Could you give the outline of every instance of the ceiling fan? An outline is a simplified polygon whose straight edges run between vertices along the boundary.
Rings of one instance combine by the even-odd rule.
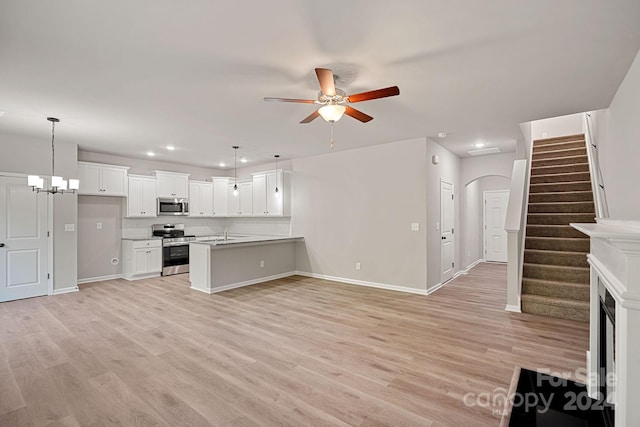
[[[344,113],[345,114],[364,123],[366,123],[374,118],[360,111],[349,106],[348,104],[399,95],[399,88],[395,86],[385,88],[351,95],[347,95],[344,90],[335,87],[336,76],[334,75],[332,70],[323,68],[316,68],[315,72],[319,82],[321,90],[318,94],[317,100],[265,97],[265,101],[291,102],[296,103],[317,104],[322,106],[300,122],[302,124],[309,123],[321,115],[324,120],[332,124],[340,119]]]

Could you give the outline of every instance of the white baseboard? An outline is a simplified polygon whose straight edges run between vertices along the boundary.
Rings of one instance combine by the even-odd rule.
[[[53,292],[53,295],[58,295],[75,292],[78,292],[79,290],[77,286],[73,286],[71,287],[63,288],[59,289],[55,289]]]
[[[340,277],[300,271],[296,271],[295,274],[298,275],[325,280],[340,282],[350,284],[370,287],[389,290],[422,295],[427,295],[427,290],[406,287],[381,283],[364,281]]]
[[[77,282],[78,285],[83,284],[102,281],[111,280],[122,278],[122,274],[114,274],[112,275],[100,276],[82,279],[78,279]]]
[[[521,313],[521,308],[519,304],[517,305],[506,305],[505,310],[509,312]]]
[[[429,295],[433,293],[444,286],[448,281],[444,283],[441,283],[441,282],[432,287],[427,290],[427,295]]]
[[[296,272],[288,272],[275,275],[263,277],[242,282],[233,283],[231,284],[219,287],[206,289],[198,288],[191,286],[191,289],[205,293],[212,294],[229,290],[252,285],[282,278],[291,276],[297,274]]]
[[[429,295],[433,293],[444,286],[452,280],[462,275],[464,275],[468,274],[469,270],[471,269],[480,263],[485,262],[485,260],[483,259],[479,259],[474,262],[468,266],[464,269],[457,271],[451,279],[443,283],[439,283],[432,287],[427,290],[427,295]]]
[[[474,262],[466,267],[465,271],[468,273],[468,271],[477,265],[481,263],[486,262],[486,260],[484,259],[479,259]]]

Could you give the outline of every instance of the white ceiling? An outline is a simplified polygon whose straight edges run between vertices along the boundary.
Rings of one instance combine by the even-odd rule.
[[[329,152],[329,125],[320,118],[305,126],[297,123],[313,111],[314,105],[264,102],[263,96],[315,99],[318,86],[313,73],[315,67],[331,67],[351,83],[340,85],[349,94],[398,84],[400,96],[355,104],[356,108],[376,118],[365,125],[346,116],[335,125],[335,151],[449,132],[448,138],[438,141],[463,158],[477,140],[513,152],[521,122],[607,107],[640,47],[640,0],[471,0],[443,1],[331,0],[315,1],[112,0],[108,1],[64,0],[1,0],[0,5],[0,107],[0,132],[49,139],[50,125],[44,117],[52,115],[62,119],[56,130],[57,141],[75,142],[84,150],[142,158],[149,149],[158,152],[156,159],[215,168],[219,161],[233,161],[232,145],[240,145],[239,156],[245,155],[253,164],[272,160],[276,152],[286,159]],[[172,154],[162,150],[167,143],[178,147]]]

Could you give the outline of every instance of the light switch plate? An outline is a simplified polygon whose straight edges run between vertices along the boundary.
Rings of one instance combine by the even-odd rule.
[[[411,223],[411,231],[419,231],[420,227],[419,228],[419,223]]]
[[[65,224],[65,232],[71,232],[75,231],[75,224]]]
[[[101,222],[97,222],[99,223],[96,223],[96,228],[97,230],[101,230],[103,228],[103,224]]]

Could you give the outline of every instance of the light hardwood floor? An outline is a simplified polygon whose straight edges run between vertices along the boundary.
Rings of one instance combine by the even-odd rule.
[[[119,280],[83,285],[79,293],[31,299],[0,304],[0,426],[186,425],[255,426],[285,425],[296,426],[405,426],[438,425],[467,426],[498,425],[501,417],[490,408],[465,405],[463,397],[470,392],[469,404],[499,388],[507,389],[515,366],[569,373],[585,366],[588,331],[585,323],[505,312],[506,269],[503,265],[481,264],[428,297],[299,277],[293,277],[208,296],[188,289],[187,274],[132,282]]]

